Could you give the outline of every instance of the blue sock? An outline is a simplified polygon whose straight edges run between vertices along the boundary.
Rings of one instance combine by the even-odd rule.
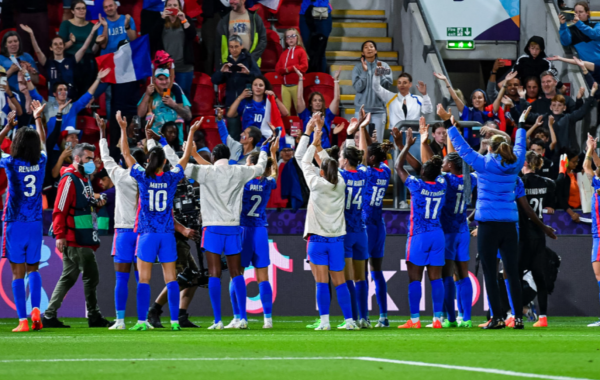
[[[468,322],[471,318],[472,302],[473,293],[473,289],[471,281],[469,277],[466,277],[458,282],[460,291],[459,296],[459,301],[463,308],[463,320]]]
[[[387,284],[384,276],[382,271],[371,271],[371,276],[375,284],[375,290],[377,302],[379,306],[380,310],[380,318],[387,318]]]
[[[214,323],[217,323],[221,321],[221,282],[220,278],[213,277],[209,277],[209,285],[208,283],[209,290],[209,294],[213,310],[214,318]]]
[[[26,296],[24,279],[17,279],[12,281],[12,286],[13,294],[18,316],[19,319],[27,319],[26,304]]]
[[[336,287],[337,300],[341,308],[343,313],[344,319],[348,319],[352,318],[352,313],[351,298],[349,290],[347,285],[344,283]]]
[[[442,279],[438,279],[431,282],[431,286],[432,290],[431,289],[433,304],[434,317],[440,318],[442,313],[444,301],[444,282]],[[454,314],[454,304],[451,309]],[[450,309],[448,309],[448,313],[450,314]]]
[[[264,317],[267,318],[272,318],[272,306],[273,304],[272,289],[271,285],[269,281],[264,281],[258,284],[260,297],[263,309]]]
[[[138,283],[137,288],[137,307],[138,321],[144,321],[147,319],[147,315],[150,301],[151,292],[150,285],[146,283]]]
[[[350,294],[351,303],[352,317],[354,320],[358,320],[358,311],[357,294],[357,290],[353,281],[346,281],[346,283],[348,290]]]
[[[171,321],[178,321],[179,312],[180,290],[177,281],[172,281],[166,284],[168,294],[168,301]]]
[[[317,303],[319,310],[319,315],[329,315],[331,296],[330,296],[328,283],[317,283]]]
[[[510,289],[510,287],[508,279],[506,279],[504,280],[507,293],[510,306],[511,310],[511,314],[514,315],[515,313],[515,309],[514,307]]]
[[[360,318],[367,320],[368,318],[368,282],[364,280],[356,282],[356,286],[357,300]]]
[[[239,319],[240,319],[240,312],[237,299],[235,292],[235,288],[232,281],[230,281],[229,285],[229,289],[230,301],[231,301],[234,318]]]
[[[490,301],[489,302],[489,297],[488,300],[488,305],[490,313],[490,317],[493,317],[494,316]]]
[[[600,281],[598,281],[599,289],[600,287]]]
[[[125,314],[128,295],[128,284],[130,276],[130,272],[122,272],[116,271],[115,298],[115,304],[117,319],[125,319]]]
[[[247,320],[246,303],[247,293],[246,287],[245,280],[243,275],[240,275],[233,278],[232,282],[235,289],[235,293],[237,298],[240,315],[240,319]]]
[[[452,276],[447,277],[443,278],[444,292],[444,301],[445,309],[447,313],[449,322],[456,322],[455,307],[455,297],[456,293],[455,284]]]
[[[455,296],[457,301],[458,311],[458,316],[463,317],[464,315],[464,307],[462,303],[462,300],[460,296],[460,288],[461,280],[455,282],[456,296]]]
[[[41,296],[42,282],[40,273],[36,271],[28,273],[29,289],[31,300],[31,304],[32,308],[40,308],[41,300]]]
[[[419,318],[420,314],[420,302],[422,294],[421,283],[420,281],[414,281],[409,284],[408,290],[411,318]]]
[[[135,278],[136,280],[136,284],[140,283],[139,282],[139,273],[138,271],[134,271]]]

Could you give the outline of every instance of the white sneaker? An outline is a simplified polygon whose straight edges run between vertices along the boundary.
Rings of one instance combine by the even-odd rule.
[[[429,328],[433,328],[433,323],[429,324],[424,327]]]
[[[124,322],[120,322],[122,323],[116,323],[107,329],[112,330],[125,330],[126,328],[126,326]]]
[[[331,330],[331,327],[329,323],[325,323],[321,322],[321,323],[316,329],[315,327],[315,331],[322,331],[326,330],[327,331]]]
[[[380,318],[375,326],[375,328],[384,328],[389,327],[389,322],[387,318],[383,319]]]
[[[153,327],[147,320],[145,323],[148,328],[148,329],[152,330],[154,329],[154,325]]]
[[[360,319],[358,323],[358,326],[362,329],[372,329],[373,327],[369,321],[365,319]]]
[[[264,322],[263,329],[272,329],[273,327],[273,323],[272,318],[265,318]]]
[[[598,320],[598,321],[587,325],[587,327],[600,327],[600,320]]]
[[[461,316],[457,316],[456,318],[456,322],[460,324],[460,322],[464,321],[463,320],[463,317]]]
[[[228,325],[223,328],[227,329],[235,329],[239,328],[240,320],[234,318]]]
[[[241,319],[238,324],[237,327],[239,329],[248,329],[248,323],[245,319]]]
[[[409,207],[408,203],[405,201],[400,201],[399,203],[399,207],[397,208],[402,209],[408,209]]]
[[[222,330],[224,329],[224,325],[223,325],[222,321],[217,322],[219,323],[215,323],[206,329],[213,330]]]
[[[349,323],[351,322],[346,323],[345,328],[347,330],[360,330],[360,326],[356,324],[357,323],[353,321],[353,322]]]

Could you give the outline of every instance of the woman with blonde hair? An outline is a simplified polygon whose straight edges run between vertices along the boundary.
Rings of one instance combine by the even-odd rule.
[[[287,48],[283,53],[279,59],[276,66],[276,72],[281,75],[283,80],[282,93],[282,102],[288,110],[291,110],[292,100],[297,111],[298,108],[298,101],[297,94],[299,79],[296,69],[303,74],[308,70],[308,57],[303,45],[302,38],[298,30],[294,28],[286,29],[285,36],[285,45]]]

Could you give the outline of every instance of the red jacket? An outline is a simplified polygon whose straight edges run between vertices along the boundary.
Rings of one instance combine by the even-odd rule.
[[[67,239],[67,246],[74,247],[84,247],[96,250],[100,245],[88,246],[77,244],[75,237],[75,230],[74,215],[75,211],[73,207],[76,205],[76,188],[70,176],[61,178],[58,189],[53,212],[53,230],[57,239]],[[75,176],[87,183],[88,179],[84,176],[72,165],[61,168],[61,177],[68,172],[75,174]]]
[[[294,66],[304,74],[308,69],[308,59],[306,51],[300,45],[293,48],[287,48],[282,54],[278,61],[275,69],[277,73],[283,77],[283,83],[287,85],[298,85],[299,79],[294,69]]]

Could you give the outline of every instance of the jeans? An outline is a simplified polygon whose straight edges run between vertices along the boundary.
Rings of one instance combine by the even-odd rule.
[[[325,38],[325,45],[327,42],[327,40],[332,31],[332,17],[330,13],[328,18],[324,20],[315,20],[315,30],[310,30],[308,25],[306,21],[305,15],[300,15],[299,20],[299,24],[301,36],[307,52],[311,51],[310,50],[310,37],[312,33],[318,34],[322,34]],[[327,72],[327,64],[326,55],[324,54],[319,72]]]
[[[175,82],[179,85],[190,102],[191,102],[190,94],[191,92],[192,83],[194,75],[194,71],[186,72],[177,72],[176,70],[175,75]]]

